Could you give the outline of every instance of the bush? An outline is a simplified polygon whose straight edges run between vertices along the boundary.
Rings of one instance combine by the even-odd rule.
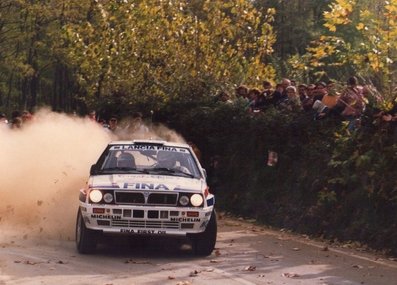
[[[338,119],[330,118],[314,122],[310,113],[288,113],[272,108],[252,116],[239,105],[207,102],[174,102],[161,111],[161,117],[167,118],[167,124],[181,133],[187,139],[194,142],[202,152],[204,166],[208,171],[211,190],[216,192],[218,207],[238,215],[255,218],[263,223],[280,227],[286,227],[300,232],[337,238],[341,240],[358,240],[379,248],[387,248],[397,253],[397,242],[390,236],[397,236],[397,229],[391,226],[397,224],[397,186],[394,171],[397,147],[390,133],[393,129],[385,130],[370,123],[353,134],[346,132],[344,124]],[[276,151],[278,155],[278,163],[272,167],[267,165],[268,150]]]

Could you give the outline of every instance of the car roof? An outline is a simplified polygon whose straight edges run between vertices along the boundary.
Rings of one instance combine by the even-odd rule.
[[[166,141],[162,140],[135,140],[129,141],[125,140],[121,140],[119,141],[113,141],[108,144],[110,145],[129,144],[133,145],[134,144],[151,144],[177,147],[181,147],[190,148],[190,145],[185,143],[171,142]]]

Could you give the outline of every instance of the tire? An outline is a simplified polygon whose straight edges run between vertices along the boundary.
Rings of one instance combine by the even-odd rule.
[[[217,222],[216,213],[214,209],[211,215],[211,216],[211,217],[204,232],[200,233],[201,234],[196,234],[191,237],[192,243],[192,247],[193,251],[196,256],[207,256],[211,254],[215,247],[217,235]]]
[[[96,249],[97,243],[97,239],[98,235],[96,231],[87,228],[83,219],[82,216],[80,209],[79,209],[77,214],[76,227],[76,236],[75,234],[76,242],[76,246],[79,253],[83,254],[87,254],[94,253]]]

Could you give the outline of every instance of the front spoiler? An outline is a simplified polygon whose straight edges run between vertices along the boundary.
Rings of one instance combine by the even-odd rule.
[[[213,206],[202,208],[191,208],[155,206],[115,205],[96,205],[80,202],[80,206],[81,212],[85,225],[88,229],[100,231],[106,234],[154,235],[181,236],[203,232],[207,225],[213,211]],[[139,217],[136,217],[135,213],[139,213]]]

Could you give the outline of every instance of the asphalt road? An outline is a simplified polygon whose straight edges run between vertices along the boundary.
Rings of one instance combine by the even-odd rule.
[[[181,285],[196,284],[315,284],[319,285],[344,284],[397,284],[397,262],[390,258],[358,249],[352,248],[348,245],[336,247],[323,242],[311,240],[304,236],[293,234],[278,230],[269,230],[243,220],[221,217],[219,221],[217,246],[212,255],[204,258],[198,258],[192,255],[188,244],[182,245],[171,240],[153,240],[146,238],[132,242],[124,239],[109,240],[107,244],[100,246],[96,255],[81,255],[76,252],[74,241],[68,240],[23,236],[11,230],[0,230],[4,234],[0,235],[0,284],[60,284],[94,284],[98,285],[165,284]]]

